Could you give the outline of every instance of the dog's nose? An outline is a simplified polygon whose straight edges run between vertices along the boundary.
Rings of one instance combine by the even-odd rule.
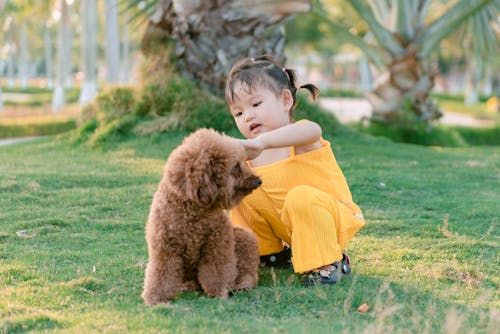
[[[257,184],[260,185],[262,184],[262,181],[259,177],[256,181]]]

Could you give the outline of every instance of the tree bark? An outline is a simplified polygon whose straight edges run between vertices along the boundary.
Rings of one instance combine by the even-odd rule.
[[[177,60],[176,67],[182,75],[198,82],[214,91],[220,92],[224,89],[225,78],[231,66],[239,59],[264,54],[272,54],[278,62],[282,63],[286,60],[284,54],[284,29],[279,23],[284,19],[294,13],[304,12],[310,10],[311,0],[278,0],[274,1],[254,0],[160,0],[156,12],[150,21],[142,41],[142,50],[147,54],[151,54],[152,45],[165,43],[169,40],[173,40],[175,45],[173,51],[174,55]]]

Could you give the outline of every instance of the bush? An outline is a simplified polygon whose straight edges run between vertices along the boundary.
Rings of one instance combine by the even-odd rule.
[[[462,127],[458,127],[454,130],[461,135],[469,145],[482,146],[500,146],[500,126],[496,126],[489,128],[480,128]]]
[[[126,115],[130,115],[134,109],[135,101],[134,95],[135,93],[133,89],[128,87],[114,87],[98,95],[96,99],[97,113],[97,118],[106,122],[112,121],[120,118]]]
[[[174,76],[164,84],[156,83],[148,83],[139,91],[124,87],[114,88],[98,95],[94,102],[85,107],[82,113],[82,120],[80,128],[75,134],[74,143],[88,142],[92,147],[108,141],[118,140],[129,135],[146,135],[174,130],[193,131],[201,127],[210,127],[222,132],[231,131],[235,126],[230,113],[227,108],[223,99],[213,95],[205,89],[198,87],[191,81]]]

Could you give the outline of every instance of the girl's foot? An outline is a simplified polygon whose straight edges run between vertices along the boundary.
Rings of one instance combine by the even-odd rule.
[[[350,264],[350,260],[349,255],[343,254],[343,259],[330,265],[324,266],[308,273],[303,275],[301,281],[304,286],[327,285],[333,285],[340,281],[343,275],[348,275],[351,273]]]

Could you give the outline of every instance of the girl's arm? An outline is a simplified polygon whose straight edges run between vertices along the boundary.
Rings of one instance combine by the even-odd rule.
[[[322,134],[322,129],[317,123],[310,121],[302,122],[293,123],[271,131],[264,133],[253,139],[241,140],[239,141],[246,149],[248,159],[251,160],[259,156],[262,151],[271,148],[287,147],[292,146],[298,147],[312,144],[318,141]]]

